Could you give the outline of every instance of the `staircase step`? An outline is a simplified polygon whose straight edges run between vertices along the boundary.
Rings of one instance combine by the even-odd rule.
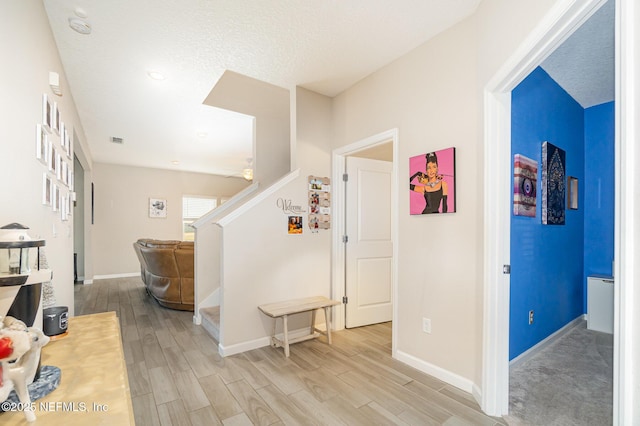
[[[220,337],[220,306],[215,306],[213,307],[202,308],[199,310],[202,320],[202,325],[209,334],[218,342]]]

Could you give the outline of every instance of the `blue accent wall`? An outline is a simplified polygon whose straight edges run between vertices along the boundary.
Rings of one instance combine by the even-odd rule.
[[[512,155],[521,154],[538,162],[537,201],[535,218],[511,215],[511,250],[510,339],[509,358],[513,359],[574,319],[584,313],[584,259],[585,200],[584,196],[585,134],[585,110],[541,69],[537,67],[512,93]],[[541,219],[541,200],[542,144],[545,140],[566,151],[566,175],[579,178],[579,210],[566,210],[566,225],[543,225]],[[534,310],[534,322],[530,325],[528,320],[530,310]]]
[[[614,103],[610,102],[585,109],[585,166],[584,195],[581,206],[585,211],[584,263],[585,267],[584,282],[586,287],[586,277],[595,274],[612,276],[612,263],[614,256],[614,206],[615,176],[614,113]],[[586,313],[586,291],[583,304]]]

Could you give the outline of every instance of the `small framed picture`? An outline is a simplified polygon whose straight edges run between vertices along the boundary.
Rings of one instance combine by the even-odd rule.
[[[568,197],[567,204],[569,209],[574,210],[578,210],[578,179],[572,176],[568,176],[567,181]]]
[[[64,139],[64,143],[65,143],[64,147],[68,158],[72,160],[72,152],[71,141],[70,132],[68,128],[65,129]]]
[[[42,124],[36,124],[36,158],[42,162],[43,164],[47,164],[47,148],[48,140],[47,133],[44,128]]]
[[[60,207],[60,191],[58,187],[55,183],[52,183],[51,188],[51,202],[52,210],[55,212],[59,211]]]
[[[51,110],[51,125],[52,129],[55,133],[59,135],[60,133],[60,113],[58,109],[58,104],[54,100],[53,105],[53,106]]]
[[[288,234],[302,234],[303,230],[303,220],[302,216],[289,216],[288,219]]]
[[[50,100],[48,98],[47,94],[43,94],[42,109],[42,124],[47,132],[51,132],[52,126],[52,108]]]
[[[62,183],[66,186],[68,186],[68,171],[69,173],[68,167],[68,163],[63,159],[61,159],[61,177]]]
[[[65,205],[65,196],[61,193],[63,192],[59,192],[59,207],[60,217],[62,221],[66,220]]]
[[[55,161],[54,170],[56,177],[59,181],[62,181],[62,159],[60,153],[56,152],[55,157]]]
[[[61,121],[59,124],[60,128],[59,130],[60,138],[60,142],[61,146],[63,149],[64,151],[65,145],[65,138],[64,140],[65,131],[66,131],[64,122]]]
[[[61,192],[60,197],[60,216],[62,221],[67,221],[69,218],[69,196],[67,195],[63,195]]]
[[[42,204],[45,205],[51,205],[52,186],[52,182],[50,177],[47,173],[43,173],[43,179],[42,200]]]
[[[165,199],[161,199],[149,198],[149,217],[154,218],[167,218],[167,203]]]
[[[56,165],[56,161],[57,151],[54,145],[50,142],[49,143],[49,147],[48,151],[47,160],[48,170],[54,172],[55,175]]]

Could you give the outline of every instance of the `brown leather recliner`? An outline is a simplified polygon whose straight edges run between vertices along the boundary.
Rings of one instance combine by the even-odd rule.
[[[141,265],[141,277],[147,289],[148,293],[156,299],[160,305],[173,309],[189,311],[194,311],[194,243],[168,240],[139,239],[133,246]]]

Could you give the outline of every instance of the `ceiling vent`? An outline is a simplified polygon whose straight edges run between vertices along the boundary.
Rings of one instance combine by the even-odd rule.
[[[117,137],[111,137],[110,139],[112,143],[119,144],[123,144],[123,138]]]

